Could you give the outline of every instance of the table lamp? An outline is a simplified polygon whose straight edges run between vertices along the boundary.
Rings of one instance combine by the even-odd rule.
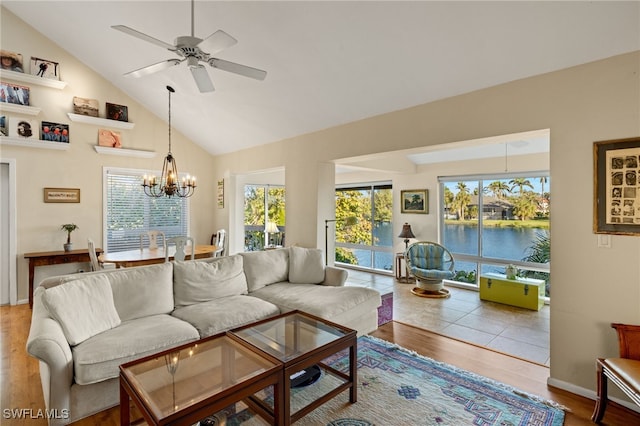
[[[416,238],[411,229],[411,226],[407,223],[405,223],[402,228],[402,232],[397,237],[404,238],[405,246],[405,251],[406,251],[408,247],[408,243],[410,238]]]

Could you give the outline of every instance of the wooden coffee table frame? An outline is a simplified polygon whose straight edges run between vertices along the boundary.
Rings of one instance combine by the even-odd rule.
[[[191,425],[235,403],[242,401],[258,414],[274,425],[282,425],[282,415],[284,408],[282,393],[283,386],[282,363],[268,354],[263,354],[251,346],[225,333],[221,333],[204,339],[179,346],[124,364],[120,366],[120,423],[124,426],[130,425],[130,400],[134,403],[140,411],[148,425]],[[234,340],[253,353],[274,363],[274,367],[260,374],[245,381],[241,382],[210,397],[185,408],[180,411],[161,419],[156,418],[135,387],[123,372],[127,368],[180,350],[189,348],[196,344],[223,337]],[[253,394],[273,385],[274,405],[272,409]]]
[[[288,426],[347,389],[350,391],[349,400],[351,404],[357,402],[357,335],[356,331],[313,315],[296,310],[241,327],[230,331],[228,334],[240,340],[244,340],[234,333],[292,315],[298,314],[342,331],[344,335],[335,340],[301,355],[289,360],[279,359],[283,365],[282,374],[282,399],[284,410],[281,417],[282,425]],[[290,413],[291,405],[291,384],[290,375],[317,364],[334,376],[341,378],[344,382],[311,403],[294,413]],[[333,368],[322,362],[326,358],[345,349],[349,349],[349,375]],[[274,356],[257,348],[254,349],[261,352],[266,356]],[[251,345],[248,341],[244,343]]]

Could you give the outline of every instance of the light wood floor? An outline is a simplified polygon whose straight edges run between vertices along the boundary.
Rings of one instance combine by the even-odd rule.
[[[594,405],[593,401],[564,391],[548,387],[546,382],[549,372],[547,367],[522,360],[423,330],[419,328],[394,322],[390,322],[380,327],[373,335],[382,339],[393,342],[424,355],[462,368],[508,384],[523,390],[555,401],[569,408],[565,421],[565,426],[592,425],[590,418]],[[0,338],[1,365],[0,372],[0,391],[1,417],[5,409],[32,409],[35,414],[38,409],[44,409],[43,397],[40,383],[37,360],[27,355],[25,346],[29,329],[31,312],[28,305],[0,306],[1,331]],[[602,425],[614,426],[640,425],[640,415],[612,403],[608,408]],[[119,409],[116,407],[75,423],[76,426],[115,426],[119,424]],[[40,419],[16,420],[0,417],[0,424],[8,426],[45,426],[47,421]]]

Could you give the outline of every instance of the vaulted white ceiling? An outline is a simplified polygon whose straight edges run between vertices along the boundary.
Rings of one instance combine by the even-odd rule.
[[[189,0],[171,1],[21,1],[3,0],[1,4],[162,118],[167,117],[167,83],[177,89],[172,99],[172,126],[214,155],[268,143],[514,80],[640,49],[640,2],[582,1],[489,2],[427,1],[399,2],[257,1],[196,1],[195,6],[195,35],[202,39],[220,28],[237,39],[239,43],[214,56],[266,70],[269,75],[261,82],[219,70],[208,69],[216,91],[206,94],[199,93],[185,64],[139,79],[123,77],[126,72],[176,56],[170,51],[111,29],[112,25],[123,24],[171,44],[177,36],[190,35],[191,16]]]

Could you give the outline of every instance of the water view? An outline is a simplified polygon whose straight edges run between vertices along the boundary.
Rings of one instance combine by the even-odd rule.
[[[530,247],[536,242],[538,233],[547,232],[541,228],[491,227],[485,227],[482,232],[483,244],[483,256],[499,259],[510,260],[522,260],[528,253]],[[378,242],[376,246],[389,247],[389,252],[379,252],[362,249],[353,250],[359,266],[391,271],[394,263],[394,253],[390,252],[394,241],[393,229],[391,223],[386,223],[374,228],[374,236]],[[444,224],[444,239],[443,243],[451,252],[472,255],[478,255],[478,234],[476,226],[456,224]],[[489,268],[494,272],[502,272],[501,267]]]

